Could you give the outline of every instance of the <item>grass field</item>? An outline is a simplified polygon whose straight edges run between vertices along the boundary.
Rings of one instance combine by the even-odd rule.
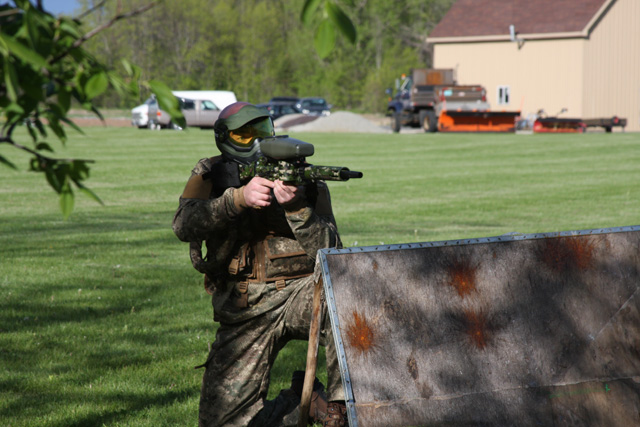
[[[27,156],[0,144],[0,153],[21,167],[18,172],[0,166],[0,423],[4,426],[159,426],[196,425],[201,371],[192,369],[204,361],[215,332],[210,300],[202,288],[202,278],[190,265],[187,245],[173,236],[170,226],[179,195],[196,160],[216,154],[212,132],[193,130],[178,132],[96,127],[85,129],[85,136],[72,132],[66,148],[57,148],[57,156],[96,159],[88,185],[103,199],[104,207],[81,194],[76,197],[76,208],[68,221],[61,218],[57,198],[41,175],[26,172]],[[640,134],[513,135],[509,134],[309,134],[291,135],[315,144],[314,164],[344,166],[364,172],[364,179],[330,184],[334,210],[345,246],[356,246],[429,241],[492,236],[510,232],[532,233],[634,225],[640,224]],[[305,369],[306,342],[287,345],[274,367],[271,397],[288,384],[292,369]]]

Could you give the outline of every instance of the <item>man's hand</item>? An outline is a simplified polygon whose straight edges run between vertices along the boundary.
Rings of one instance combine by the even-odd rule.
[[[250,208],[254,208],[258,209],[269,206],[271,204],[272,200],[271,190],[275,187],[275,183],[264,178],[255,176],[244,188],[244,198],[246,205]]]
[[[304,193],[304,187],[287,184],[280,180],[275,180],[274,185],[273,192],[279,204],[283,206],[287,205],[292,204],[300,199]]]

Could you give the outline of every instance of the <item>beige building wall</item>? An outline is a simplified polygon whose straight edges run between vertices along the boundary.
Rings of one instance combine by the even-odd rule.
[[[583,61],[583,41],[578,39],[565,39],[563,40],[544,40],[526,41],[519,47],[517,42],[454,43],[436,44],[434,52],[434,68],[453,68],[457,70],[457,81],[462,84],[482,84],[487,90],[488,100],[493,110],[520,110],[524,118],[542,109],[549,115],[555,115],[565,108],[564,117],[581,117],[583,101],[582,96],[583,81],[581,72]],[[498,105],[497,94],[498,86],[508,86],[510,91],[509,105]]]
[[[457,72],[457,81],[462,84],[482,84],[487,90],[488,100],[494,110],[520,110],[525,118],[534,114],[541,109],[551,116],[557,115],[563,108],[568,109],[559,117],[592,118],[617,116],[627,118],[628,124],[625,131],[640,131],[640,0],[616,0],[599,22],[595,22],[588,39],[583,37],[547,39],[528,39],[525,34],[521,43],[506,41],[491,41],[456,43],[438,43],[434,45],[434,68],[454,68]],[[508,105],[497,105],[498,86],[508,86],[510,90],[510,101]]]
[[[584,82],[584,102],[583,109],[585,118],[617,116],[627,118],[627,131],[640,131],[640,0],[617,0],[601,22],[595,26],[585,47],[584,64],[585,75]]]

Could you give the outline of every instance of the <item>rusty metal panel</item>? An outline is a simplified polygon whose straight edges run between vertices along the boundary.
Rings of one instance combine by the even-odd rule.
[[[351,426],[479,425],[597,425],[621,426],[640,425],[640,226],[529,235],[513,235],[467,240],[323,250],[319,252],[327,303],[338,351]]]

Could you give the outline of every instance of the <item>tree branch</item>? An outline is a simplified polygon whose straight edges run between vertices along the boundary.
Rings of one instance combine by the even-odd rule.
[[[87,163],[93,163],[96,161],[89,159],[57,158],[46,156],[35,150],[21,144],[15,142],[10,136],[0,138],[0,143],[6,143],[13,146],[15,148],[22,150],[31,154],[35,156],[39,161],[43,160],[47,162],[55,163],[64,162],[70,163],[76,161],[81,161]]]
[[[86,11],[77,17],[77,19],[81,20],[101,7],[106,3],[106,0],[103,0],[92,8]]]
[[[156,6],[159,2],[152,2],[144,6],[129,12],[116,15],[109,21],[104,24],[99,26],[88,32],[78,39],[68,48],[60,54],[48,62],[51,64],[55,64],[67,55],[68,55],[71,50],[80,47],[85,42],[97,34],[111,27],[115,23],[120,20],[123,19],[138,15]]]

